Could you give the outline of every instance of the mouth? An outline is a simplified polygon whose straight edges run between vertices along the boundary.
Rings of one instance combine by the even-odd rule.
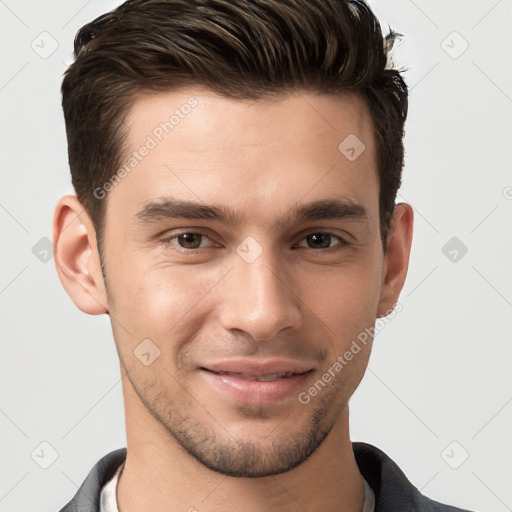
[[[275,380],[292,377],[296,375],[301,375],[309,372],[302,372],[298,373],[292,372],[278,372],[269,374],[255,375],[239,372],[220,371],[216,372],[208,369],[209,368],[201,368],[202,370],[209,371],[218,375],[225,375],[236,378],[246,380],[262,382],[274,381]]]
[[[292,395],[314,370],[310,365],[292,361],[274,360],[257,364],[252,361],[228,361],[211,364],[207,366],[200,367],[201,372],[214,389],[221,394],[224,399],[239,401],[261,405],[281,401]]]

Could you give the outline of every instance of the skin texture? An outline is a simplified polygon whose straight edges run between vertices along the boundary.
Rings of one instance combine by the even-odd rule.
[[[93,225],[75,196],[64,196],[57,205],[54,220],[55,261],[60,279],[76,306],[88,314],[109,314],[120,362],[125,406],[128,457],[116,491],[121,512],[196,509],[200,512],[239,508],[245,511],[361,511],[364,489],[350,444],[348,402],[366,371],[372,340],[306,405],[296,399],[299,391],[307,391],[363,331],[394,308],[405,280],[412,241],[413,213],[409,204],[396,205],[385,256],[380,239],[375,143],[368,109],[359,97],[352,95],[326,96],[303,91],[255,102],[227,99],[204,89],[189,89],[138,98],[127,119],[126,157],[142,146],[160,123],[193,96],[198,104],[107,194],[104,258],[107,283],[103,280]],[[281,356],[304,363],[311,371],[295,391],[274,403],[247,402],[213,387],[201,367],[236,356],[258,361]],[[135,216],[147,202],[164,196],[232,209],[240,218],[232,225],[213,219],[161,219],[148,223]],[[317,200],[344,199],[364,206],[369,217],[299,221],[290,216],[294,208]],[[365,150],[352,162],[339,151],[338,145],[351,133],[365,143]],[[133,352],[147,338],[161,352],[147,367]],[[262,253],[250,263],[240,255],[240,246]],[[178,233],[206,233],[191,238],[197,248],[191,251]],[[325,245],[307,235],[332,231]]]

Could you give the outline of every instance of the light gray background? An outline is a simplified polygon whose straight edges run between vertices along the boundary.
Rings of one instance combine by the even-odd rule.
[[[411,89],[406,141],[407,161],[399,200],[411,203],[415,210],[415,232],[408,277],[400,300],[404,309],[377,336],[366,377],[351,402],[352,439],[370,442],[388,452],[417,487],[434,499],[479,511],[512,511],[512,391],[510,372],[512,360],[512,239],[512,124],[512,5],[510,1],[372,0],[386,33],[388,24],[406,36],[394,54],[398,64],[410,69],[404,75]],[[72,44],[77,28],[121,2],[92,0],[54,1],[0,0],[0,43],[1,167],[0,218],[3,242],[0,293],[2,316],[0,428],[1,440],[0,511],[57,510],[71,498],[96,461],[111,450],[125,446],[124,418],[118,361],[107,316],[93,317],[82,314],[66,295],[56,275],[52,258],[44,264],[31,250],[44,237],[51,238],[52,209],[60,196],[71,192],[59,88],[63,71],[72,60]],[[461,252],[445,255],[441,249],[454,236],[469,249],[464,256]],[[51,462],[54,449],[59,457],[45,470],[41,466]],[[44,246],[37,246],[38,257],[44,257]]]

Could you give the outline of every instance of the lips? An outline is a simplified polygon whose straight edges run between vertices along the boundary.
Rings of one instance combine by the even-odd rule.
[[[270,359],[266,360],[244,359],[221,361],[209,364],[200,368],[202,374],[206,380],[210,384],[226,399],[261,405],[278,402],[290,397],[295,393],[314,370],[312,365],[303,362],[285,359]]]
[[[271,380],[290,377],[296,374],[302,374],[310,371],[313,367],[312,365],[304,362],[281,358],[275,358],[266,360],[244,359],[234,359],[209,363],[201,368],[222,375],[228,375],[249,380]]]
[[[271,374],[259,375],[252,375],[247,373],[243,373],[223,371],[217,372],[212,372],[218,375],[228,375],[228,376],[246,380],[252,380],[261,382],[265,382],[279,379],[284,378],[288,378],[296,374],[293,372],[279,372]]]

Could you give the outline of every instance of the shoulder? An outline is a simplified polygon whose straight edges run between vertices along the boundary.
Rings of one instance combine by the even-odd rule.
[[[59,512],[96,512],[99,508],[101,491],[104,485],[109,481],[126,458],[126,448],[122,448],[111,452],[100,459],[93,467],[77,492],[70,502],[62,508]]]
[[[355,441],[352,445],[356,461],[362,474],[375,493],[375,512],[394,512],[398,510],[414,512],[472,512],[437,502],[423,495],[408,479],[396,463],[380,449],[370,444]]]

